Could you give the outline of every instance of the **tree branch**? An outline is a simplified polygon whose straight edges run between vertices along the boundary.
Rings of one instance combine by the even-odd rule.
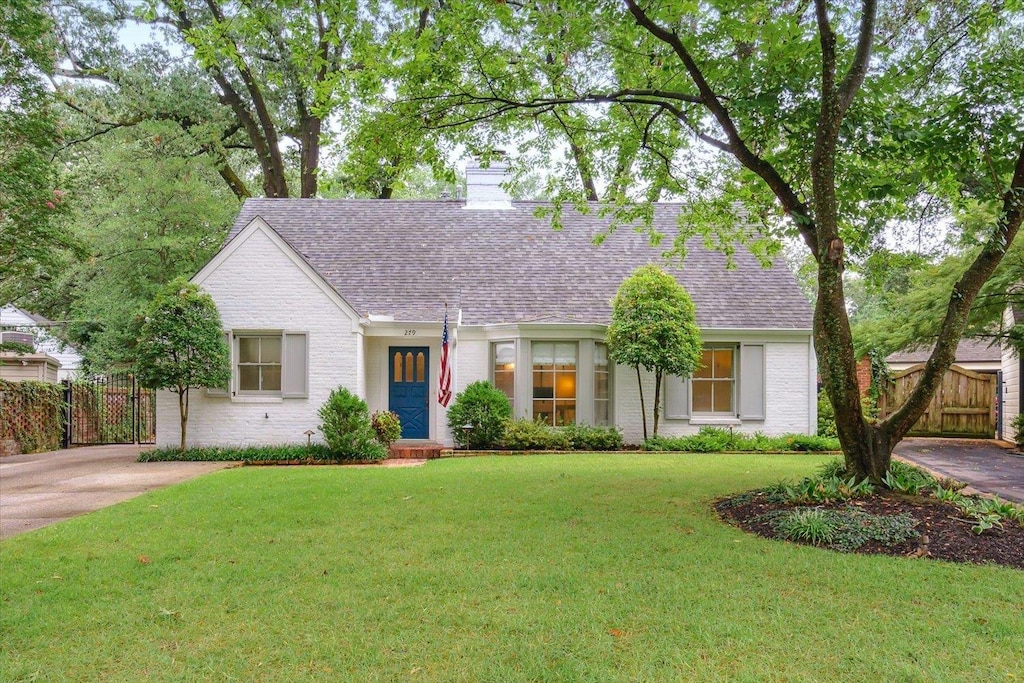
[[[872,49],[875,22],[877,11],[876,0],[864,0],[862,7],[862,13],[857,46],[853,62],[846,76],[840,86],[839,97],[840,115],[844,115],[851,104],[856,93],[865,79]]]
[[[812,215],[808,206],[798,197],[793,189],[781,176],[773,165],[756,154],[746,145],[723,102],[707,81],[702,71],[676,33],[665,28],[649,17],[645,11],[636,4],[636,0],[626,0],[626,7],[640,26],[670,47],[683,63],[700,94],[700,101],[713,115],[727,137],[728,151],[744,166],[763,179],[778,199],[786,213],[794,218],[796,226],[813,254],[817,255],[819,246]]]

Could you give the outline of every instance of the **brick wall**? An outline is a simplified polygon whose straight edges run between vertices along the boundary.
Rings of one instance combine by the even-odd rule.
[[[871,374],[871,360],[867,356],[857,361],[856,369],[857,373],[857,378],[860,396],[862,397],[866,396],[871,386],[872,377]]]
[[[360,366],[362,335],[353,329],[352,319],[262,230],[239,234],[239,242],[221,263],[211,270],[200,273],[200,286],[214,298],[226,329],[304,331],[308,333],[309,398],[280,398],[208,396],[205,389],[191,391],[188,445],[231,445],[305,442],[307,429],[317,430],[319,423],[317,411],[333,389],[342,384],[357,393],[363,384]],[[162,447],[178,445],[179,419],[176,393],[160,391],[157,398],[157,444]]]
[[[768,434],[809,433],[816,409],[816,399],[811,392],[811,349],[809,341],[803,342],[769,342],[765,344],[766,384],[766,419],[737,421],[735,429],[750,433],[758,431]],[[636,374],[633,368],[618,366],[615,375],[615,421],[622,431],[626,443],[641,443],[643,434]],[[696,433],[701,428],[687,419],[666,419],[661,422],[659,434],[665,436],[682,436]],[[644,373],[644,397],[648,404],[648,432],[652,430],[650,403],[653,399],[653,375]]]

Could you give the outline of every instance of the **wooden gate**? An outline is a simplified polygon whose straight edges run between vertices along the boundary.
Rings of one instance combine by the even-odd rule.
[[[910,431],[910,436],[934,436],[994,438],[996,426],[996,400],[997,378],[995,374],[978,373],[953,365],[947,371],[926,411]],[[904,402],[919,380],[925,364],[918,364],[893,375],[889,390],[879,398],[879,419],[885,418]]]

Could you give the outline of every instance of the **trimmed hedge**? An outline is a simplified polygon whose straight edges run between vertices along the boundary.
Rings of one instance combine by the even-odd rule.
[[[206,447],[190,448],[183,451],[173,448],[156,449],[142,452],[138,458],[138,462],[184,461],[253,462],[251,463],[304,461],[321,462],[342,462],[346,460],[334,453],[324,444],[289,444],[287,445],[236,447]]]
[[[715,427],[702,427],[697,434],[683,437],[665,437],[659,436],[648,439],[643,446],[644,450],[710,453],[715,452],[826,452],[840,450],[838,439],[820,436],[800,434],[787,434],[779,436],[768,436],[758,432],[751,435]]]

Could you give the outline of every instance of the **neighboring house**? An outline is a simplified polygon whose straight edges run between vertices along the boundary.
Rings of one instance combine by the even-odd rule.
[[[995,373],[1000,371],[1002,350],[998,344],[993,344],[992,340],[967,338],[961,340],[957,347],[953,363],[965,369],[983,373]],[[909,351],[902,351],[891,354],[885,359],[891,371],[898,372],[927,361],[931,354],[933,346],[928,346]]]
[[[305,431],[318,429],[317,409],[339,384],[365,398],[371,411],[392,409],[402,417],[403,437],[452,445],[445,410],[437,401],[442,328],[447,303],[455,392],[478,380],[490,380],[508,394],[516,416],[557,424],[574,422],[620,426],[627,443],[639,443],[642,432],[636,373],[633,368],[611,365],[604,341],[613,297],[620,283],[639,265],[663,260],[644,234],[620,227],[599,247],[592,240],[607,227],[607,220],[566,210],[561,231],[534,213],[542,204],[510,201],[499,188],[502,169],[469,167],[467,200],[413,201],[285,199],[248,199],[221,251],[193,278],[217,303],[231,348],[232,378],[229,388],[192,393],[188,432],[189,445],[305,442]],[[737,247],[734,269],[726,268],[726,258],[693,240],[685,264],[668,268],[693,297],[706,346],[706,368],[691,380],[668,378],[661,434],[682,436],[709,424],[768,433],[813,433],[816,428],[816,361],[811,341],[812,311],[785,265],[764,270],[753,256]],[[179,409],[173,393],[158,392],[158,446],[175,445]],[[678,206],[656,205],[652,224],[670,238],[675,234]],[[652,376],[644,374],[646,401],[653,400]]]
[[[37,355],[49,356],[57,364],[56,377],[58,381],[74,378],[81,366],[82,358],[75,348],[62,342],[50,333],[49,328],[55,323],[45,318],[25,311],[9,304],[0,308],[0,333],[5,341],[31,342]],[[55,364],[46,360],[43,364],[49,367]],[[25,335],[31,335],[31,340]],[[47,369],[47,376],[51,373]]]

